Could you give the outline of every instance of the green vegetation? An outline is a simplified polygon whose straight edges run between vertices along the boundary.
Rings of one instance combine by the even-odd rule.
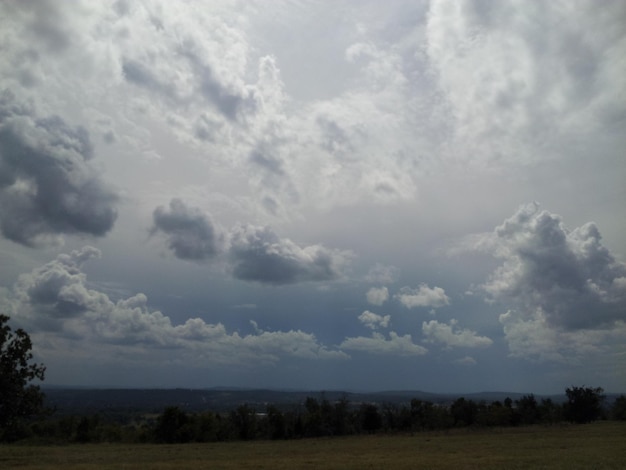
[[[38,386],[28,384],[35,379],[44,380],[45,366],[30,363],[33,357],[31,352],[32,344],[29,335],[22,329],[12,330],[8,323],[9,317],[0,313],[0,440],[13,440],[22,436],[21,427],[24,419],[39,413],[43,412],[43,395]]]
[[[487,469],[619,469],[626,460],[626,423],[604,421],[585,425],[537,426],[472,430],[465,428],[442,432],[438,431],[396,435],[368,435],[328,439],[324,438],[283,441],[240,441],[224,443],[162,445],[94,444],[58,446],[28,446],[8,445],[0,446],[0,466],[4,468],[44,469],[193,469],[200,468],[223,469],[316,469],[361,469],[368,468],[403,469],[436,468],[441,469],[476,468]]]

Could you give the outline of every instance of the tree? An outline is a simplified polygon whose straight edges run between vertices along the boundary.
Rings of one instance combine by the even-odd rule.
[[[611,412],[612,418],[616,420],[622,420],[622,421],[626,420],[626,395],[620,395],[615,401],[612,407]]]
[[[231,421],[237,431],[238,437],[242,440],[251,440],[255,438],[257,433],[257,418],[256,411],[246,404],[240,406],[235,410],[231,411],[230,416]]]
[[[193,438],[189,434],[188,429],[186,426],[190,419],[186,413],[176,406],[170,406],[165,408],[164,412],[158,417],[155,430],[155,435],[157,442],[172,443],[180,443],[189,442]]]
[[[565,418],[572,422],[581,423],[585,423],[593,421],[599,418],[602,410],[602,403],[604,399],[603,389],[599,387],[595,388],[583,387],[566,388],[566,393],[568,401],[564,404],[564,410]]]
[[[21,420],[42,412],[44,396],[39,387],[29,383],[35,379],[44,380],[45,367],[41,364],[35,364],[31,363],[33,356],[31,352],[32,344],[30,337],[23,329],[12,330],[8,323],[9,317],[0,313],[0,438],[10,439],[15,436],[15,432]]]
[[[268,429],[267,434],[270,439],[284,439],[286,436],[286,429],[285,418],[282,412],[275,406],[269,405],[266,410],[267,422]]]
[[[450,413],[454,421],[454,425],[462,427],[467,426],[472,426],[476,420],[478,409],[477,404],[472,400],[466,400],[463,396],[453,402],[450,408]]]
[[[382,418],[378,411],[377,405],[371,404],[362,404],[360,408],[361,421],[362,429],[367,432],[371,434],[379,430],[382,426]]]
[[[527,425],[534,424],[538,421],[539,415],[538,404],[533,394],[528,395],[524,395],[521,399],[515,401],[516,407],[516,411],[522,424]]]

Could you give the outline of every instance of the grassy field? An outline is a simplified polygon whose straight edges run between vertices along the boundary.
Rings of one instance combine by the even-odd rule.
[[[52,446],[0,445],[0,468],[5,469],[202,469],[448,469],[626,469],[626,422],[598,422],[590,425],[517,428],[490,430],[459,430],[396,436],[384,435],[290,441],[267,441],[174,445],[109,444]]]

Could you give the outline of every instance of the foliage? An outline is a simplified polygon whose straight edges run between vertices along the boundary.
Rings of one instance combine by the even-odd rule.
[[[585,423],[593,421],[599,418],[602,410],[602,404],[604,397],[602,388],[578,387],[574,387],[566,389],[566,394],[568,400],[564,407],[565,418],[572,422],[581,423]]]
[[[620,395],[615,401],[612,407],[611,411],[611,415],[614,420],[626,421],[626,395]]]
[[[159,414],[123,416],[116,413],[91,416],[62,416],[55,420],[49,419],[33,423],[24,435],[30,434],[32,439],[47,442],[70,442],[93,443],[97,442],[156,443],[192,443],[232,441],[273,440],[289,440],[315,437],[378,434],[412,433],[445,430],[516,427],[538,425],[559,425],[564,419],[582,423],[600,417],[596,404],[601,403],[601,389],[568,388],[570,401],[562,405],[549,399],[538,400],[532,395],[526,395],[514,401],[508,398],[502,402],[478,402],[461,397],[447,404],[414,399],[405,404],[350,403],[345,396],[330,402],[323,394],[320,398],[308,397],[298,405],[268,405],[260,412],[245,403],[228,412],[219,413],[210,411],[193,413],[175,406],[166,408]],[[623,420],[626,397],[621,396],[614,404],[611,417]],[[574,419],[573,411],[586,409],[588,395],[597,399],[586,413],[584,419]]]
[[[44,380],[45,366],[31,363],[33,356],[31,352],[32,344],[30,337],[23,329],[12,330],[8,323],[9,317],[0,313],[0,438],[7,440],[12,440],[21,436],[22,422],[25,418],[35,415],[43,411],[43,394],[38,386],[29,383],[35,379]]]

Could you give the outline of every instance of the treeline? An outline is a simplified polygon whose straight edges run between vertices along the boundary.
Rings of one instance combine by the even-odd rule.
[[[299,406],[282,409],[274,405],[269,405],[260,410],[245,404],[227,413],[204,412],[190,413],[176,407],[167,407],[162,413],[123,420],[99,415],[52,417],[25,424],[14,438],[30,439],[39,442],[145,442],[168,443],[206,442],[264,439],[296,439],[312,437],[353,435],[379,433],[408,433],[469,427],[498,427],[542,424],[549,425],[564,422],[585,423],[600,419],[626,420],[626,396],[621,396],[608,408],[603,406],[602,388],[574,387],[566,390],[567,401],[561,404],[545,399],[538,400],[531,394],[514,401],[508,398],[502,402],[476,402],[470,399],[459,398],[446,406],[415,398],[405,405],[364,403],[354,404],[343,398],[332,402],[322,396],[318,398],[309,397]]]

